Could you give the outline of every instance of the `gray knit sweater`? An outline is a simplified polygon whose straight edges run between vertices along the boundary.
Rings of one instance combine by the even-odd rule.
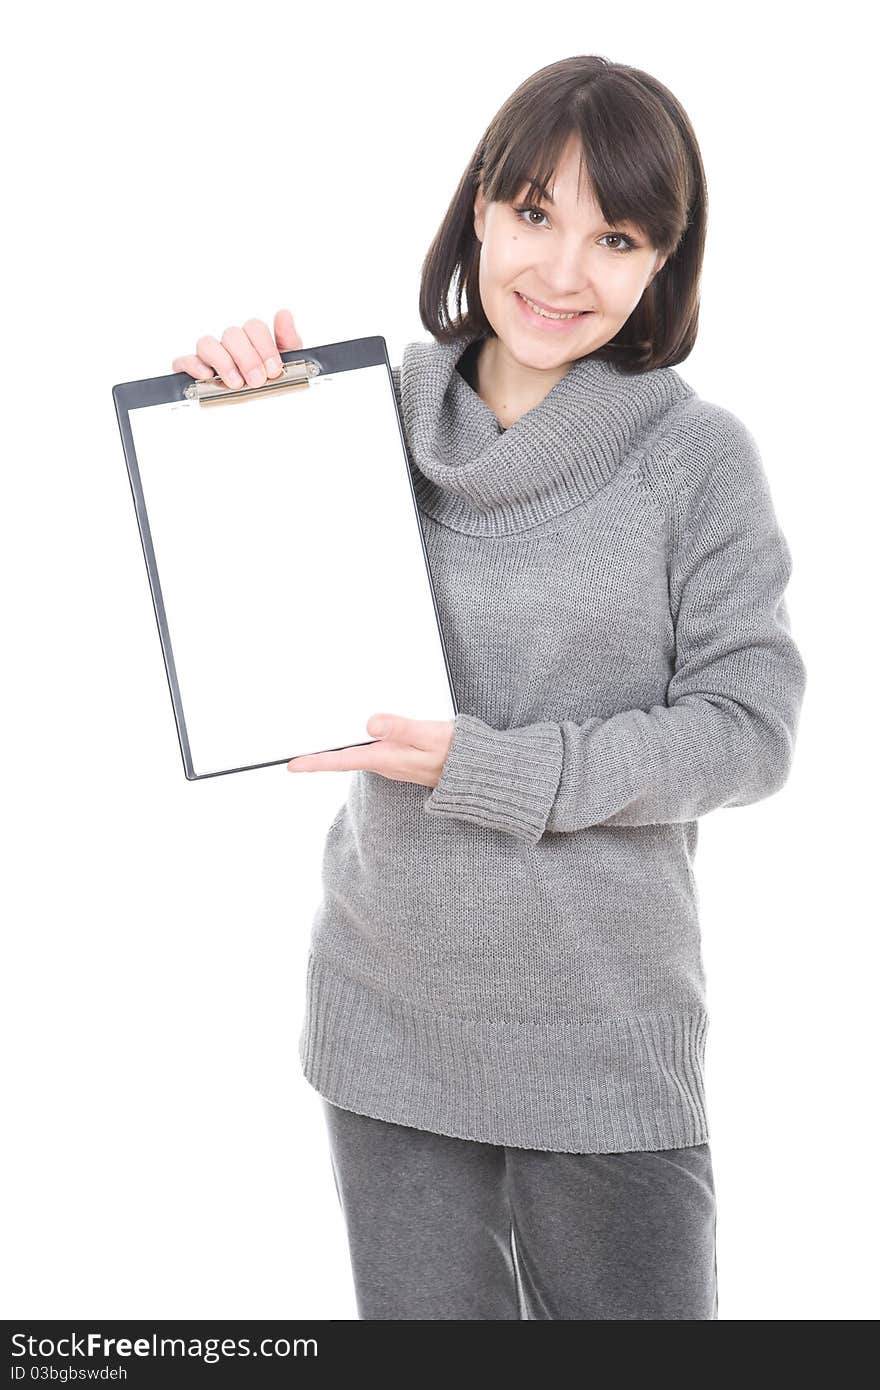
[[[410,343],[395,375],[416,494],[459,710],[448,756],[435,789],[357,771],[327,835],[322,866],[323,898],[313,919],[299,1054],[305,1077],[324,1096],[347,1110],[482,1142],[570,1152],[657,1151],[709,1139],[704,1081],[707,1017],[694,865],[698,817],[718,808],[746,805],[777,792],[789,774],[806,677],[783,597],[792,566],[754,438],[733,412],[705,400],[672,368],[633,377],[589,356],[576,362],[543,400],[506,430],[457,368],[467,344]]]

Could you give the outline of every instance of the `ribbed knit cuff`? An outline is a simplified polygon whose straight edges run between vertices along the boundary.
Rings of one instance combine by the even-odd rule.
[[[562,773],[563,744],[559,724],[547,720],[508,730],[495,730],[474,715],[458,714],[455,719],[452,741],[439,781],[423,804],[427,814],[451,817],[504,832],[529,844],[535,844],[543,834]]]

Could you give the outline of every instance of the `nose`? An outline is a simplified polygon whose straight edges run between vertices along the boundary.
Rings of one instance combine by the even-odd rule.
[[[573,238],[567,242],[559,241],[553,249],[548,249],[540,268],[542,283],[547,294],[541,296],[549,303],[577,302],[583,304],[590,302],[594,292],[595,272],[591,248],[584,246],[580,238]]]

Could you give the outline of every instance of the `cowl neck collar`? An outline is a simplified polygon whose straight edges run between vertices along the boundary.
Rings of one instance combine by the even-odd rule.
[[[414,468],[413,485],[421,511],[450,527],[474,535],[503,535],[524,531],[584,504],[608,483],[633,448],[637,448],[671,408],[694,394],[693,388],[670,367],[633,376],[618,371],[614,364],[587,356],[576,360],[544,398],[506,429],[457,368],[473,338],[460,337],[448,343],[415,342],[405,345],[400,371],[401,409]]]

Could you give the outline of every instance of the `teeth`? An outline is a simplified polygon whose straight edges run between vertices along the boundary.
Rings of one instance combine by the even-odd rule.
[[[522,293],[521,296],[533,311],[544,317],[555,319],[570,319],[576,317],[582,316],[585,311],[580,311],[572,313],[557,313],[544,310],[540,308],[525,296]]]

